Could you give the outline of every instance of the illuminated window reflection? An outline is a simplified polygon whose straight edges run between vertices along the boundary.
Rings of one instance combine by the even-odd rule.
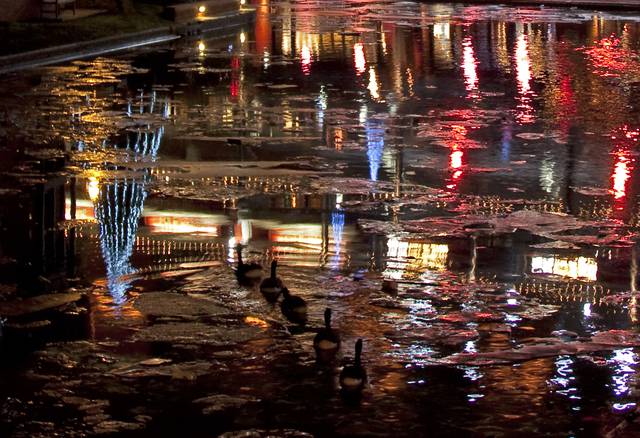
[[[388,239],[387,244],[387,256],[389,260],[387,264],[387,269],[384,275],[390,278],[400,279],[407,275],[414,273],[421,273],[427,270],[443,270],[447,268],[448,249],[448,245],[443,244],[403,241],[397,238],[393,237]]]
[[[598,269],[596,260],[592,258],[580,256],[571,258],[567,258],[551,256],[537,256],[532,257],[531,268],[532,273],[552,274],[575,279],[586,279],[592,281],[597,280],[597,271]]]

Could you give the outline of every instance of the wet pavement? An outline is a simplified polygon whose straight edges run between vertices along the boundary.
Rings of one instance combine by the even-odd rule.
[[[26,437],[107,435],[274,436],[469,436],[632,436],[639,433],[638,408],[638,152],[640,133],[640,15],[571,9],[515,8],[380,1],[267,1],[259,1],[256,25],[214,40],[201,36],[120,54],[0,77],[0,316],[2,321],[0,391],[0,435]],[[244,245],[244,258],[264,265],[277,258],[280,276],[292,292],[308,301],[309,322],[303,327],[291,323],[255,289],[238,286],[233,270],[237,243]],[[362,337],[369,383],[359,399],[342,397],[337,381],[341,366],[352,362],[354,343]],[[312,344],[327,306],[342,337],[342,351],[332,364],[317,364]]]

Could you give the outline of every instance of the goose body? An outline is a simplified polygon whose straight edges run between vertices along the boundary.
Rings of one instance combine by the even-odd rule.
[[[361,363],[362,344],[363,344],[362,338],[357,340],[355,348],[355,357],[353,365],[348,365],[344,367],[340,375],[340,386],[345,393],[354,393],[359,392],[363,389],[367,382],[367,375],[365,370]]]
[[[280,305],[283,315],[291,322],[302,325],[306,323],[307,319],[307,303],[300,297],[291,295],[288,289],[286,287],[282,289],[283,296],[283,300]]]
[[[235,272],[237,280],[241,285],[248,286],[254,286],[259,283],[262,277],[262,266],[259,264],[254,262],[250,263],[244,263],[242,256],[242,248],[239,244],[236,248],[238,260],[238,264]]]
[[[314,339],[313,343],[317,359],[321,361],[329,361],[334,358],[340,347],[341,342],[339,333],[331,327],[331,309],[327,308],[324,314],[325,327],[318,332]]]
[[[273,260],[271,264],[271,277],[264,279],[260,285],[260,290],[262,294],[268,302],[275,303],[278,299],[284,288],[284,285],[281,279],[276,276],[277,262],[276,260]]]

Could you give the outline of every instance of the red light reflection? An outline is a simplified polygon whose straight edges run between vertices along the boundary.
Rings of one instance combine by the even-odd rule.
[[[627,182],[630,177],[631,169],[632,171],[631,161],[624,151],[620,151],[616,153],[616,160],[612,176],[613,186],[612,192],[616,200],[620,200],[626,196],[626,186]],[[623,208],[620,205],[617,209]]]
[[[640,130],[634,130],[630,129],[625,125],[613,132],[610,137],[616,145],[614,153],[615,159],[614,165],[611,177],[612,183],[612,188],[610,191],[614,198],[615,202],[614,209],[619,210],[624,210],[624,202],[628,193],[628,184],[634,169],[634,164],[635,160],[632,154],[640,139]]]
[[[449,162],[449,167],[452,172],[450,182],[446,187],[451,190],[454,190],[457,186],[457,182],[463,177],[463,170],[464,162],[463,164],[464,152],[461,146],[467,139],[468,130],[465,126],[459,125],[451,125],[451,131],[452,137],[447,143],[450,149]]]
[[[233,56],[231,60],[231,66],[232,72],[231,74],[230,93],[232,100],[236,100],[239,96],[240,88],[240,69],[241,65],[238,56]]]
[[[595,42],[594,46],[584,49],[593,67],[594,73],[601,77],[608,78],[622,78],[626,77],[633,78],[640,74],[640,62],[634,52],[624,48],[621,39],[612,35]]]

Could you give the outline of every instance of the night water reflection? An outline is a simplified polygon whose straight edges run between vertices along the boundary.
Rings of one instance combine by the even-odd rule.
[[[38,144],[51,137],[62,138],[69,159],[53,214],[46,194],[33,196],[45,205],[46,236],[58,222],[66,232],[56,234],[58,248],[72,248],[76,274],[93,286],[101,304],[132,307],[143,294],[163,290],[205,296],[235,319],[265,330],[281,316],[247,291],[237,287],[230,272],[237,242],[264,265],[277,257],[283,275],[309,303],[312,323],[318,325],[325,307],[331,306],[347,343],[363,336],[373,385],[361,406],[352,412],[365,435],[388,432],[390,426],[414,436],[449,433],[497,435],[516,430],[524,434],[593,434],[637,406],[637,349],[625,346],[581,355],[564,354],[490,366],[433,364],[456,353],[480,353],[526,346],[536,338],[588,337],[609,329],[636,331],[636,295],[637,273],[638,180],[640,17],[570,10],[389,2],[259,1],[255,25],[224,38],[186,38],[167,47],[149,47],[107,59],[88,60],[7,77],[0,88],[0,127],[14,138]],[[318,390],[305,352],[307,334],[292,333],[297,349],[274,348],[266,338],[240,344],[247,356],[226,379],[201,379],[203,387],[222,392],[241,382],[248,395],[275,403],[287,398],[299,403],[273,422],[330,437],[347,420],[333,391]],[[97,323],[95,339],[129,343],[113,326],[142,323],[125,312],[116,324],[107,312]],[[503,218],[522,211],[539,215],[506,231]],[[197,315],[167,315],[163,323],[212,322]],[[209,361],[213,343],[191,349],[188,356]],[[18,257],[15,241],[3,238],[2,253]],[[381,279],[392,280],[399,290],[389,294],[379,291]],[[279,361],[296,368],[300,381],[272,364]],[[42,258],[52,251],[22,252],[20,259]],[[50,242],[24,229],[21,240]],[[325,417],[298,415],[311,407]],[[560,231],[540,230],[559,221]],[[220,432],[233,429],[226,423],[213,429]],[[347,427],[339,433],[349,437],[355,431]]]

